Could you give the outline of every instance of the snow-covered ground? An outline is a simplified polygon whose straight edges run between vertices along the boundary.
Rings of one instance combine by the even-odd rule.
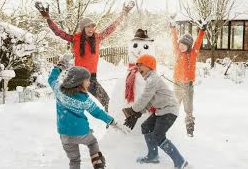
[[[248,137],[247,133],[248,125],[248,75],[241,84],[236,84],[228,79],[225,79],[220,76],[212,76],[207,78],[200,78],[195,88],[194,111],[196,118],[196,126],[195,137],[191,138],[187,137],[185,129],[183,108],[181,107],[180,114],[175,124],[169,131],[167,137],[173,141],[190,164],[189,169],[243,169],[248,167]],[[68,160],[62,148],[60,141],[59,136],[56,132],[56,122],[55,101],[51,99],[46,101],[23,103],[10,103],[0,106],[0,169],[68,169]],[[146,154],[145,143],[140,131],[140,123],[147,117],[142,117],[133,132],[125,135],[110,128],[106,130],[103,123],[101,124],[96,120],[91,119],[92,124],[98,132],[96,134],[99,139],[100,148],[106,157],[107,161],[107,169],[173,169],[172,161],[160,150],[161,163],[154,165],[138,164],[134,161],[138,156]],[[101,62],[99,69],[99,79],[110,95],[112,91],[117,77],[125,74],[123,66],[115,67],[111,66],[106,63]],[[81,145],[82,168],[88,169],[92,169],[87,149]],[[170,78],[172,73],[164,69],[163,72],[167,73]]]

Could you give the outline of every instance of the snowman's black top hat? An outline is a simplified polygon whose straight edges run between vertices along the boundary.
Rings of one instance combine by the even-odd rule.
[[[154,41],[154,39],[149,38],[147,34],[147,30],[138,29],[135,34],[133,40],[132,38],[132,42],[134,40],[139,40],[150,41]]]

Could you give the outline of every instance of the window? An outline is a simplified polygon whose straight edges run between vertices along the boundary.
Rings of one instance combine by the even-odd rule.
[[[217,49],[228,49],[228,25],[225,25],[225,27],[224,25],[218,34]]]
[[[209,45],[208,40],[206,36],[207,35],[205,35],[202,42],[202,49],[211,49],[210,44]]]
[[[191,32],[192,25],[191,27],[191,23],[187,22],[183,22],[179,25],[180,27],[180,36],[186,34],[191,34],[192,30]]]
[[[245,22],[245,31],[244,44],[244,50],[248,50],[248,22]]]
[[[243,49],[243,36],[244,26],[243,28],[244,22],[231,22],[231,34],[230,39],[231,37],[230,41],[231,45],[230,43],[230,49]]]
[[[185,24],[185,33],[188,34],[192,34],[192,24],[188,22],[186,23]]]

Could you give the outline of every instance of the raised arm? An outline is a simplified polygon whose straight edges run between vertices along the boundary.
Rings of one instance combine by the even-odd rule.
[[[116,29],[119,24],[120,24],[123,19],[124,16],[122,14],[121,16],[117,18],[114,22],[104,29],[99,35],[99,39],[102,40],[106,38],[112,34]]]
[[[48,79],[48,82],[53,91],[54,91],[56,84],[58,84],[59,83],[58,78],[61,72],[61,69],[60,68],[55,66],[52,70]]]
[[[49,5],[46,7],[45,8],[41,2],[35,2],[35,6],[38,10],[44,19],[47,19],[48,24],[50,28],[55,34],[56,35],[69,42],[72,42],[73,40],[73,36],[65,32],[58,28],[58,26],[54,23],[50,17],[49,12]]]
[[[48,18],[47,21],[49,28],[54,32],[56,36],[58,36],[63,39],[71,43],[73,42],[73,35],[71,35],[65,32],[58,27],[56,23],[53,22],[51,18]]]
[[[196,40],[195,41],[194,45],[193,46],[193,51],[196,56],[199,54],[199,51],[202,44],[203,38],[205,34],[205,32],[202,28],[199,32],[199,33]]]
[[[131,10],[134,6],[135,5],[134,1],[130,1],[132,2],[129,2],[126,6],[124,2],[122,11],[121,16],[118,17],[115,21],[102,31],[99,35],[99,39],[102,40],[109,36],[110,35],[115,31],[117,27],[123,19]]]

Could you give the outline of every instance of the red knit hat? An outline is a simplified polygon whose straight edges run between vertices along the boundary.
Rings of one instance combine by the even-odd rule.
[[[154,56],[150,55],[146,55],[148,54],[144,55],[143,55],[138,58],[136,62],[136,63],[140,63],[148,67],[153,70],[156,70],[156,60]]]

